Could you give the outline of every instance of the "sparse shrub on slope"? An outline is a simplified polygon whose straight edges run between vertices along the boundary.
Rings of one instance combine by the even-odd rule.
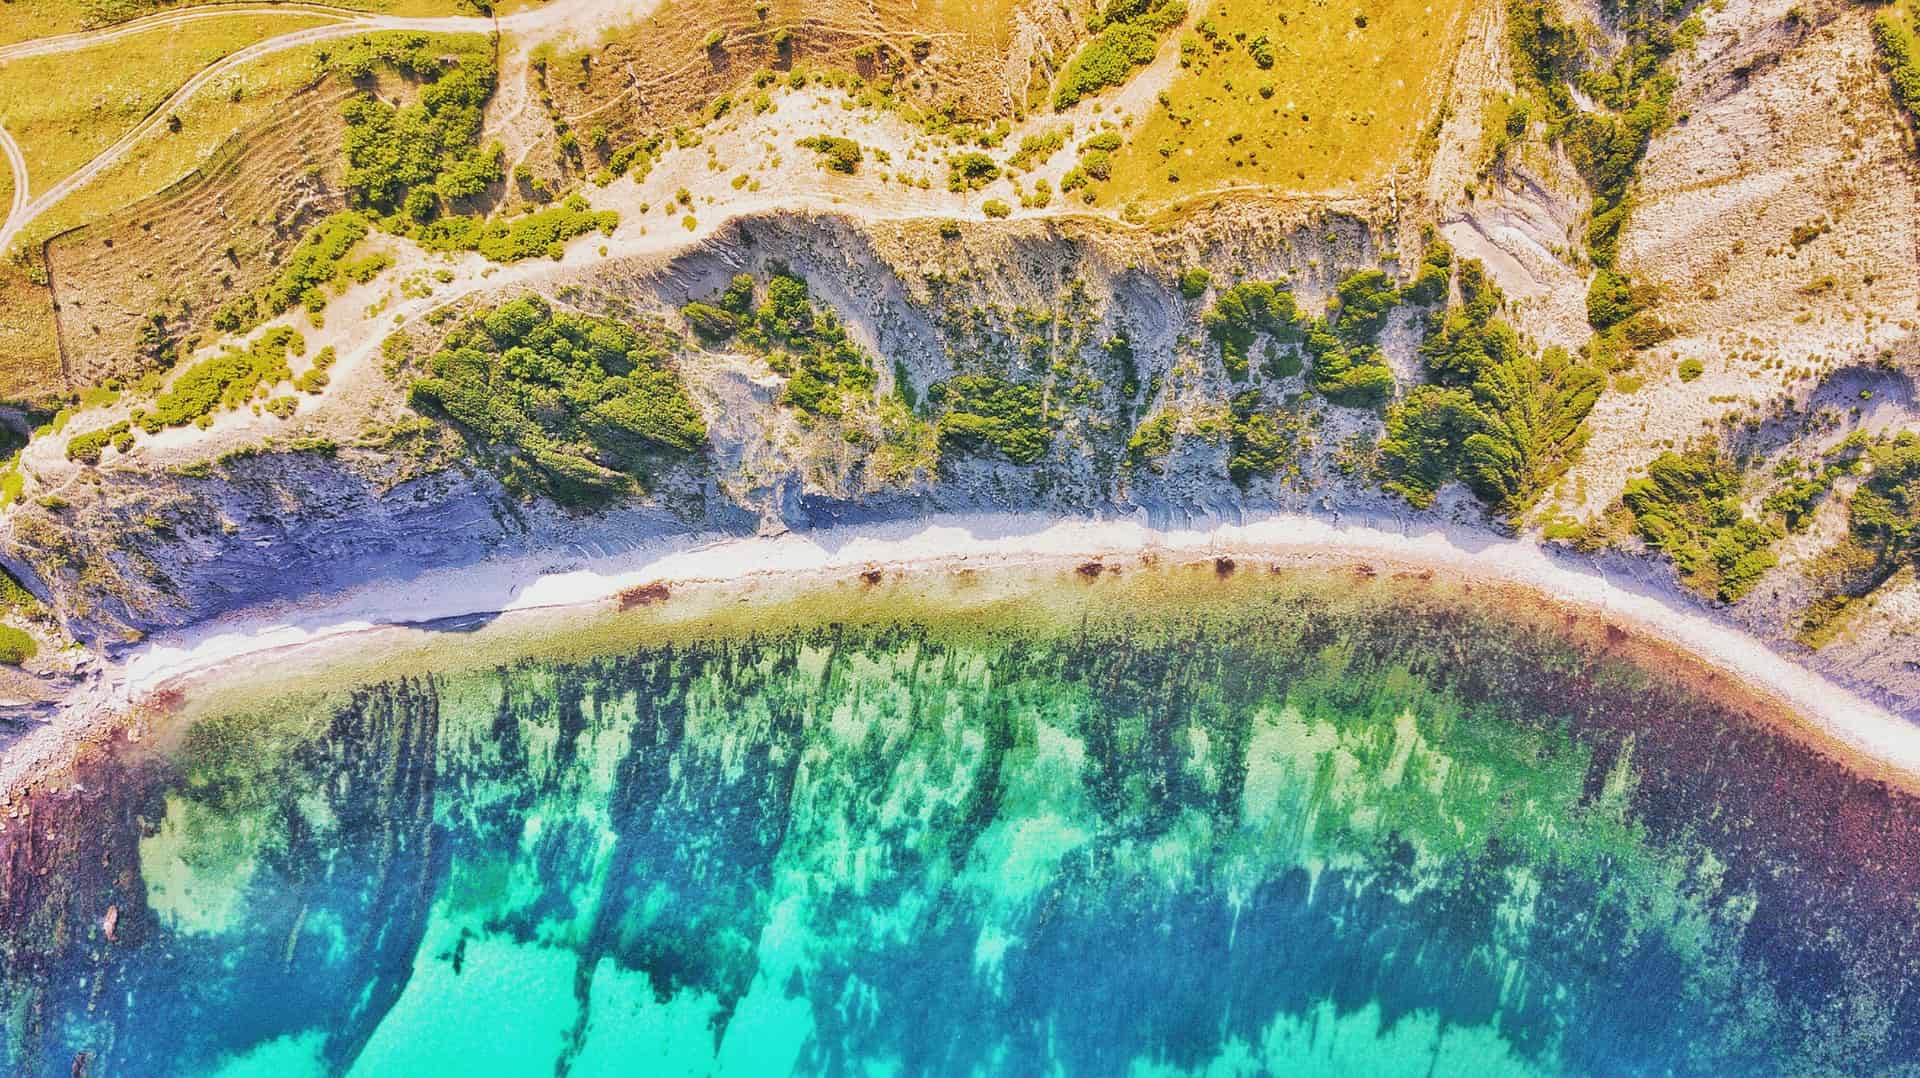
[[[833,311],[816,309],[805,281],[783,269],[777,269],[767,280],[765,300],[755,305],[754,281],[749,275],[737,275],[714,303],[697,302],[682,308],[682,314],[703,340],[716,344],[731,338],[765,358],[771,368],[789,379],[780,401],[814,417],[840,418],[854,401],[872,397],[879,378],[874,358],[853,342]]]
[[[428,376],[413,384],[408,400],[417,409],[446,415],[513,491],[544,493],[564,505],[591,508],[648,486],[667,465],[697,455],[705,446],[706,428],[671,361],[681,342],[655,323],[640,326],[579,314],[554,311],[544,299],[528,295],[459,326],[428,364]]]
[[[273,278],[255,292],[232,300],[215,313],[211,320],[215,329],[230,332],[246,332],[266,319],[275,317],[298,305],[317,313],[327,305],[327,288],[342,277],[347,256],[369,234],[370,224],[365,216],[352,210],[331,215],[314,224],[288,255]]]

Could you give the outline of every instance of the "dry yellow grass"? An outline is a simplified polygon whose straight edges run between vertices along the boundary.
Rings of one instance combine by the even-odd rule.
[[[66,390],[57,348],[57,328],[49,289],[32,281],[22,268],[7,262],[0,262],[0,401],[28,400],[45,401]]]
[[[30,230],[33,235],[50,237],[136,203],[167,187],[197,168],[235,134],[274,115],[296,93],[316,78],[316,51],[327,46],[311,44],[271,55],[242,66],[210,83],[176,110],[182,121],[180,132],[158,130],[135,146],[123,159],[37,219]]]
[[[1272,187],[1306,191],[1352,188],[1374,181],[1411,153],[1434,108],[1464,28],[1468,0],[1222,0],[1182,31],[1182,55],[1186,63],[1148,116],[1135,119],[1124,146],[1112,155],[1112,180],[1097,187],[1101,204],[1163,203],[1234,187]],[[1270,49],[1271,67],[1261,68],[1256,54]]]
[[[100,0],[0,0],[0,45],[97,28],[143,16],[201,6],[223,0]],[[323,0],[327,6],[408,17],[474,14],[474,9],[462,0]],[[529,0],[495,6],[503,13],[535,5]],[[257,0],[258,6],[270,6],[275,0]]]
[[[237,16],[157,29],[99,47],[15,61],[0,69],[0,121],[19,144],[27,162],[33,192],[47,190],[112,144],[194,75],[209,65],[260,39],[328,21],[309,17]]]

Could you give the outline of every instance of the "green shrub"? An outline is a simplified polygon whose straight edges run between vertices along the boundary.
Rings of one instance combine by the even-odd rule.
[[[1432,317],[1419,351],[1435,384],[1416,388],[1389,410],[1377,464],[1386,488],[1424,509],[1442,485],[1455,477],[1467,483],[1478,498],[1511,517],[1519,516],[1571,467],[1587,441],[1586,419],[1605,384],[1600,373],[1556,346],[1536,355],[1526,352],[1514,331],[1498,315],[1502,299],[1477,260],[1459,260],[1456,265],[1461,302]]]
[[[1893,11],[1876,14],[1872,23],[1872,32],[1881,64],[1889,74],[1892,97],[1911,117],[1920,118],[1920,63],[1916,63],[1916,51],[1913,31],[1901,24]]]
[[[1185,18],[1186,8],[1183,0],[1112,0],[1097,21],[1102,27],[1094,38],[1086,43],[1067,65],[1056,85],[1053,104],[1057,112],[1067,109],[1085,97],[1124,82],[1136,68],[1152,62],[1163,34]]]
[[[1306,332],[1304,341],[1307,352],[1313,359],[1308,378],[1309,386],[1335,403],[1352,407],[1374,407],[1391,397],[1395,385],[1391,371],[1377,349],[1370,345],[1348,346],[1317,321]]]
[[[1458,262],[1458,282],[1461,301],[1430,320],[1418,352],[1430,378],[1443,385],[1471,386],[1491,367],[1516,360],[1523,351],[1517,333],[1497,315],[1504,299],[1497,286],[1487,279],[1483,264],[1473,258]]]
[[[1428,228],[1422,259],[1414,279],[1403,291],[1403,301],[1418,306],[1429,306],[1446,300],[1452,275],[1453,251],[1447,241]]]
[[[1229,476],[1235,483],[1244,487],[1256,477],[1275,475],[1295,460],[1300,449],[1298,423],[1282,423],[1283,416],[1261,407],[1261,394],[1255,389],[1235,394],[1230,403],[1229,420]]]
[[[1172,449],[1177,425],[1177,417],[1173,412],[1164,411],[1139,424],[1128,440],[1125,462],[1129,468],[1148,467],[1157,472],[1161,470],[1159,462],[1169,455]]]
[[[364,78],[381,62],[424,84],[417,102],[395,106],[368,92],[349,101],[342,111],[347,125],[344,146],[347,163],[345,182],[354,205],[383,214],[404,214],[413,221],[426,221],[437,214],[440,202],[473,197],[502,178],[502,149],[496,144],[483,151],[475,147],[482,125],[482,112],[495,87],[494,60],[488,41],[476,36],[432,38],[424,34],[386,33],[359,38],[329,55],[328,66],[353,78]]]
[[[822,157],[826,167],[835,172],[851,175],[856,172],[863,158],[863,152],[860,143],[850,139],[822,134],[809,138],[798,140],[797,145],[802,148],[811,149]]]
[[[989,199],[982,203],[982,211],[988,218],[1008,218],[1011,213],[1011,207],[1004,200],[996,199]]]
[[[831,310],[816,310],[804,280],[778,267],[768,279],[765,300],[756,307],[752,277],[738,274],[713,304],[702,303],[699,316],[712,330],[725,327],[721,315],[734,320],[739,343],[766,359],[770,367],[788,379],[780,402],[815,417],[838,419],[861,400],[870,400],[879,379],[873,357],[854,343]],[[695,316],[682,309],[692,325]]]
[[[1335,304],[1330,316],[1332,329],[1346,341],[1356,344],[1372,344],[1387,317],[1400,301],[1399,289],[1385,272],[1376,268],[1359,270],[1347,275],[1336,286]]]
[[[1689,357],[1680,363],[1678,369],[1678,376],[1684,382],[1694,381],[1704,373],[1704,366],[1698,358]]]
[[[1634,529],[1648,545],[1665,553],[1689,587],[1725,602],[1738,602],[1777,560],[1769,547],[1780,536],[1779,529],[1745,515],[1741,505],[1741,478],[1738,469],[1720,457],[1715,447],[1708,445],[1681,452],[1665,452],[1648,465],[1648,475],[1628,482],[1621,501],[1633,515]]]
[[[1211,274],[1206,268],[1197,266],[1188,268],[1180,274],[1177,284],[1182,295],[1189,300],[1196,300],[1204,296],[1210,286]]]
[[[1043,164],[1065,144],[1065,132],[1056,128],[1041,133],[1025,136],[1008,161],[1008,166],[1022,171],[1026,171]]]
[[[182,372],[150,408],[133,411],[133,422],[149,434],[191,423],[203,424],[218,409],[236,409],[263,394],[266,389],[291,378],[289,357],[305,352],[305,343],[299,334],[285,327],[275,327],[265,332],[245,350],[229,349],[196,364]]]
[[[1248,374],[1250,348],[1260,333],[1284,339],[1290,344],[1298,339],[1301,319],[1293,295],[1270,282],[1249,281],[1238,284],[1221,293],[1202,319],[1210,337],[1219,344],[1223,364],[1235,381],[1243,381]],[[1183,278],[1182,291],[1187,292],[1189,282]],[[1284,354],[1290,359],[1294,356],[1290,347]],[[1199,288],[1204,291],[1206,282],[1202,280]]]
[[[732,312],[706,303],[691,302],[681,308],[681,313],[696,336],[704,342],[714,344],[722,342],[733,336],[739,327],[739,320]]]
[[[32,659],[37,653],[37,645],[33,637],[25,631],[11,625],[0,625],[0,664],[19,666]]]
[[[130,424],[124,420],[107,427],[75,435],[69,439],[65,452],[67,459],[88,465],[97,465],[106,447],[114,442],[121,435],[130,433]]]
[[[1387,411],[1384,435],[1380,441],[1378,463],[1385,489],[1402,497],[1417,508],[1429,508],[1441,486],[1457,477],[1463,446],[1467,438],[1480,430],[1486,421],[1468,390],[1424,384],[1416,387]]]
[[[557,313],[538,296],[526,296],[466,321],[428,362],[428,376],[413,384],[408,399],[416,409],[444,414],[513,491],[543,493],[568,506],[597,506],[647,485],[662,467],[698,454],[706,444],[706,427],[671,362],[681,343],[656,323],[640,327],[581,314]]]
[[[343,211],[317,222],[287,256],[274,278],[261,288],[258,294],[259,313],[266,317],[276,316],[298,305],[309,305],[316,299],[324,307],[324,288],[333,283],[341,272],[343,261],[356,245],[367,236],[371,226],[365,217],[352,211]],[[251,327],[237,324],[233,329],[243,330]]]
[[[990,157],[981,153],[971,151],[955,155],[949,159],[949,170],[948,187],[952,192],[979,190],[999,177],[1001,170]]]
[[[996,454],[1017,465],[1031,465],[1044,458],[1050,446],[1051,433],[1042,401],[1042,391],[1038,385],[1012,383],[990,375],[967,374],[928,387],[929,404],[941,412],[937,428],[942,451],[961,455],[982,456]]]

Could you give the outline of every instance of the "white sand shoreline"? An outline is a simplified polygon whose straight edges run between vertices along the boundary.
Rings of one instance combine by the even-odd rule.
[[[1690,604],[1673,589],[1608,578],[1602,571],[1558,558],[1536,544],[1474,529],[1424,525],[1405,530],[1392,521],[1345,523],[1299,514],[1274,514],[1200,527],[1154,528],[1143,518],[1052,518],[1037,514],[942,516],[759,537],[684,536],[557,567],[553,556],[494,561],[428,573],[407,581],[376,582],[324,601],[299,603],[296,617],[285,611],[248,611],[155,639],[131,653],[61,718],[10,746],[0,764],[0,790],[10,790],[65,753],[107,714],[119,714],[167,683],[259,656],[389,625],[602,602],[643,584],[731,581],[766,575],[844,575],[874,567],[951,568],[1021,562],[1073,561],[1144,554],[1305,554],[1379,558],[1527,586],[1552,598],[1605,612],[1660,640],[1674,644],[1789,705],[1809,730],[1920,783],[1920,727],[1778,654],[1762,641]]]

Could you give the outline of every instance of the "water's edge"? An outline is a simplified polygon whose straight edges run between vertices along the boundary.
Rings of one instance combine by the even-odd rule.
[[[843,525],[771,536],[697,534],[643,543],[622,551],[560,560],[550,556],[500,560],[355,588],[322,603],[249,610],[155,637],[108,665],[60,708],[54,719],[6,748],[0,763],[0,795],[10,799],[24,786],[44,779],[86,744],[108,737],[157,698],[171,698],[177,685],[271,659],[282,667],[309,646],[392,628],[599,606],[637,588],[768,580],[815,581],[878,572],[939,572],[1147,557],[1249,557],[1348,564],[1373,560],[1531,588],[1554,601],[1598,612],[1632,630],[1697,656],[1785,706],[1805,740],[1871,775],[1920,790],[1920,742],[1915,721],[1796,662],[1662,578],[1624,577],[1529,542],[1466,526],[1414,525],[1393,517],[1344,522],[1300,514],[1280,513],[1190,527],[1154,527],[1143,514],[1120,518],[1060,518],[1037,514],[947,515],[877,524]]]

